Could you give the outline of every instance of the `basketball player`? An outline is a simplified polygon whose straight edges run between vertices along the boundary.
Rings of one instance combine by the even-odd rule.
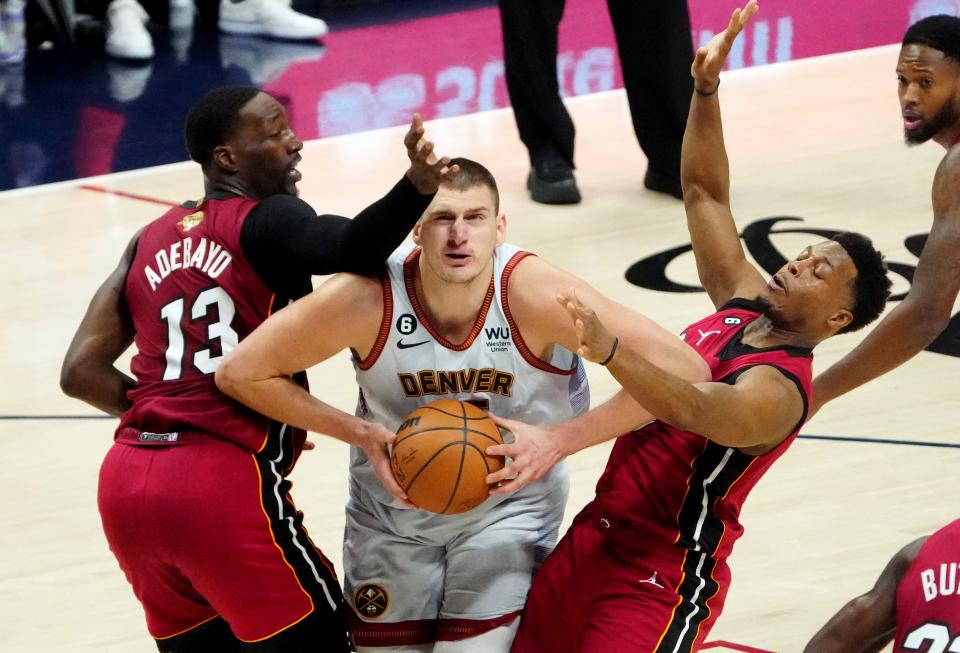
[[[818,376],[815,381],[815,407],[819,406],[895,368],[925,348],[947,327],[955,300],[960,289],[960,266],[956,263],[960,252],[960,148],[956,145],[960,137],[960,18],[941,15],[923,19],[909,27],[904,38],[897,65],[898,90],[907,145],[913,145],[932,140],[948,150],[936,172],[933,183],[933,222],[917,265],[907,297],[891,311],[855,349]]]
[[[403,179],[384,197],[353,219],[317,214],[297,196],[301,142],[291,130],[283,106],[256,88],[227,87],[208,92],[190,111],[184,127],[187,149],[204,173],[205,197],[172,209],[136,233],[115,270],[96,293],[66,355],[60,380],[65,392],[121,418],[114,444],[101,467],[98,502],[107,541],[145,610],[148,629],[160,651],[183,653],[349,651],[343,598],[330,562],[312,546],[288,492],[288,475],[305,441],[304,433],[255,413],[217,392],[212,375],[224,355],[272,313],[310,290],[310,276],[339,270],[378,271],[389,252],[399,244],[451,169],[447,159],[436,161],[418,116],[404,139],[412,164]],[[383,455],[393,433],[373,424],[353,432],[351,441],[372,456]],[[131,366],[136,382],[115,367],[115,362],[133,341],[138,349]],[[296,382],[305,384],[305,376],[297,369]]]
[[[338,274],[309,296],[268,320],[227,358],[216,373],[219,388],[257,410],[298,427],[347,439],[369,420],[395,430],[410,411],[441,397],[473,401],[495,413],[547,426],[585,411],[590,400],[581,362],[570,350],[577,346],[576,333],[553,294],[573,285],[638,349],[686,378],[706,378],[705,366],[685,343],[647,319],[601,296],[582,281],[505,242],[506,218],[500,213],[496,181],[481,164],[457,157],[458,174],[446,179],[412,233],[416,248],[403,248],[391,257],[382,281]],[[568,482],[564,463],[550,467],[539,480],[459,515],[438,515],[412,509],[405,494],[387,491],[396,486],[388,463],[355,448],[351,451],[351,477],[344,550],[345,587],[355,609],[353,633],[360,650],[453,651],[506,652],[509,648],[533,572],[554,544],[567,498]],[[351,349],[360,390],[356,418],[328,406],[288,380],[290,372],[312,366],[345,349]],[[638,425],[635,409],[601,411],[596,430],[610,438]]]
[[[853,599],[828,621],[806,646],[805,653],[868,653],[879,652],[892,641],[894,653],[906,653],[914,651],[943,652],[960,650],[960,520],[956,520],[929,536],[920,538],[904,547],[891,559],[870,591]]]
[[[717,311],[687,328],[681,337],[711,366],[711,382],[692,384],[665,370],[611,334],[616,333],[572,289],[560,297],[578,331],[578,354],[606,366],[632,397],[649,411],[657,420],[617,440],[592,502],[584,508],[535,578],[512,650],[516,653],[636,651],[678,653],[698,650],[722,610],[731,577],[726,560],[742,530],[738,517],[742,503],[757,481],[791,444],[807,416],[812,380],[812,348],[827,337],[860,328],[880,314],[890,287],[881,256],[864,237],[848,233],[806,248],[768,281],[746,259],[730,209],[728,164],[723,139],[718,95],[720,70],[737,36],[758,7],[754,0],[734,12],[726,29],[697,53],[692,69],[695,91],[682,149],[681,172],[687,218],[700,278]]]

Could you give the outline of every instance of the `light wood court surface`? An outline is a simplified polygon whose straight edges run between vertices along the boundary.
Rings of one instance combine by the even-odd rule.
[[[808,434],[900,440],[917,445],[800,439],[757,487],[741,515],[747,530],[732,556],[734,580],[725,610],[710,638],[779,653],[796,650],[848,598],[870,587],[887,559],[904,544],[958,516],[960,449],[919,443],[958,443],[955,425],[960,359],[926,352],[885,378],[825,408],[803,431]],[[765,217],[794,214],[812,228],[860,231],[872,236],[892,261],[914,264],[902,241],[930,226],[930,181],[943,150],[931,143],[911,150],[903,146],[894,75],[897,47],[877,49],[725,74],[721,95],[733,178],[734,208],[741,227]],[[0,651],[105,651],[121,653],[155,650],[146,633],[141,611],[102,537],[95,499],[98,466],[110,444],[114,421],[101,419],[0,420],[0,493],[4,526],[0,531]],[[570,100],[577,127],[578,178],[585,200],[580,206],[552,208],[531,203],[523,187],[528,164],[509,111],[499,111],[427,124],[440,152],[473,157],[489,166],[500,181],[509,239],[585,278],[606,293],[649,314],[675,332],[712,310],[704,293],[672,294],[630,286],[623,274],[634,261],[688,242],[681,203],[642,189],[645,162],[632,134],[624,94],[620,91]],[[93,410],[61,395],[57,382],[60,362],[90,296],[116,263],[132,232],[164,210],[159,204],[79,188],[87,183],[176,203],[202,194],[199,170],[190,163],[0,194],[1,290],[9,314],[2,324],[2,415],[93,415]],[[302,196],[320,211],[353,214],[392,185],[405,167],[401,127],[310,143],[304,148]],[[294,494],[315,541],[340,567],[347,447],[317,436],[318,448],[304,455],[294,475]],[[350,411],[356,396],[350,365],[344,356],[311,372],[313,392]],[[572,458],[573,488],[566,521],[590,498],[610,447],[601,446]],[[857,335],[836,337],[818,349],[817,368],[822,369],[861,338]],[[590,366],[594,403],[609,397],[615,387],[602,368]],[[686,254],[667,268],[672,280],[696,284],[692,255]],[[816,236],[788,233],[773,241],[789,257]]]

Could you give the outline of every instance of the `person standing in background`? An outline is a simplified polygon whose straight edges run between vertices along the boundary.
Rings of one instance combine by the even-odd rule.
[[[687,0],[607,0],[614,28],[634,131],[648,162],[643,184],[648,189],[681,198],[680,177],[680,151],[693,88],[689,70],[694,56]],[[560,97],[557,77],[558,31],[566,0],[500,0],[506,82],[521,139],[528,149],[531,165],[527,186],[533,201],[550,204],[578,203],[581,197],[574,175],[574,124]]]

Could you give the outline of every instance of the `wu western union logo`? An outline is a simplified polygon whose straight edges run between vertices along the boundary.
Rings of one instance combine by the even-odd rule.
[[[452,371],[430,370],[422,370],[415,373],[398,373],[398,378],[404,393],[408,397],[465,393],[484,393],[497,394],[510,397],[514,380],[514,374],[490,368],[471,368]]]

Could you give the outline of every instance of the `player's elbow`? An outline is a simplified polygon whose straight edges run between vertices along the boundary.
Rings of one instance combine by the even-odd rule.
[[[72,347],[66,354],[60,370],[60,389],[69,397],[83,400],[87,397],[91,388],[91,380],[95,375],[98,363],[89,353],[85,353],[85,347]]]
[[[68,396],[74,398],[80,398],[83,386],[82,379],[83,375],[81,371],[81,367],[75,357],[68,354],[63,363],[60,372],[60,377],[59,381],[62,392]]]
[[[240,372],[240,367],[237,363],[235,356],[228,355],[219,365],[216,370],[214,376],[215,383],[218,389],[226,395],[236,399],[240,398],[242,383],[242,376]]]

